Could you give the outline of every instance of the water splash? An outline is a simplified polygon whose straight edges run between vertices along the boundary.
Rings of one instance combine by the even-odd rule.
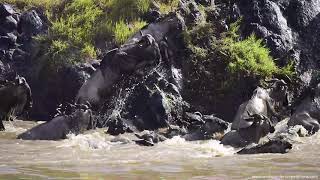
[[[115,98],[112,99],[110,103],[113,104],[113,108],[108,110],[105,114],[101,115],[104,116],[104,122],[100,124],[103,124],[103,127],[106,127],[107,123],[111,120],[117,118],[121,118],[121,114],[123,110],[124,109],[129,97],[130,97],[138,86],[145,83],[150,76],[154,73],[156,73],[161,77],[165,76],[165,72],[164,72],[162,67],[162,63],[159,63],[158,65],[148,70],[148,74],[144,75],[140,81],[134,76],[129,77],[128,82],[122,80],[119,84],[117,88],[118,90],[116,94]],[[126,87],[129,83],[131,87]]]
[[[158,145],[160,146],[164,146],[164,148],[168,148],[181,149],[178,151],[183,152],[191,152],[190,157],[197,158],[205,158],[221,156],[228,156],[233,155],[236,153],[236,149],[235,149],[231,147],[223,146],[218,140],[198,141],[187,141],[179,136],[176,136],[171,139],[169,139]]]
[[[69,134],[67,135],[67,139],[63,141],[62,145],[58,146],[61,147],[67,147],[78,148],[83,151],[98,150],[109,150],[112,145],[112,143],[107,140],[105,134],[100,132],[91,132],[93,133],[76,135],[74,134]]]

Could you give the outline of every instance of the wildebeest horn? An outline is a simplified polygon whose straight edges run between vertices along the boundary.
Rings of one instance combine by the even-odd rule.
[[[275,78],[269,80],[265,80],[265,82],[269,83],[273,83],[279,81],[279,79]]]

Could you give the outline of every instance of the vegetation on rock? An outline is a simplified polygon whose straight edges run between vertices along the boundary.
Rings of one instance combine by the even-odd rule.
[[[39,38],[42,45],[48,51],[44,53],[54,66],[64,64],[71,64],[96,58],[100,54],[100,50],[109,47],[103,47],[105,42],[110,42],[115,45],[121,45],[131,36],[147,24],[140,18],[153,7],[158,8],[162,13],[166,13],[174,9],[178,4],[179,0],[158,0],[154,2],[151,0],[0,0],[0,2],[4,2],[15,5],[19,10],[26,10],[32,8],[39,8],[46,13],[50,23],[48,35]]]
[[[288,64],[286,67],[282,68],[277,67],[276,63],[270,54],[270,50],[263,44],[263,40],[258,38],[253,34],[246,38],[241,41],[238,34],[239,29],[239,25],[240,21],[239,21],[230,25],[230,31],[226,32],[221,44],[220,51],[223,55],[225,55],[228,62],[228,69],[230,73],[244,72],[249,75],[253,75],[260,76],[263,78],[270,77],[276,74],[281,74],[289,76],[293,76],[292,64]]]

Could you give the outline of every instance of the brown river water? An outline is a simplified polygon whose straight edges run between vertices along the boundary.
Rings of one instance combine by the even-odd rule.
[[[284,154],[235,155],[236,149],[220,145],[219,141],[213,140],[206,141],[188,142],[178,136],[174,138],[158,144],[153,147],[142,147],[130,142],[125,144],[120,142],[113,142],[114,137],[105,134],[103,129],[94,130],[79,136],[69,135],[68,139],[59,141],[24,141],[15,139],[18,134],[36,125],[34,122],[15,121],[11,123],[6,121],[6,132],[0,132],[0,179],[115,179],[113,180],[131,179],[144,180],[157,179],[161,180],[172,179],[184,180],[185,179],[200,180],[223,179],[320,179],[320,132],[311,137],[299,138],[290,153]],[[123,135],[121,139],[128,139],[133,138],[132,135]]]

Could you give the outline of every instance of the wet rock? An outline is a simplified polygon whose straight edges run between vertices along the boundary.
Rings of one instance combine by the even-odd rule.
[[[214,0],[195,0],[196,3],[206,6],[209,6],[213,4]]]
[[[139,128],[137,129],[143,130],[147,129],[152,130],[167,126],[173,121],[171,115],[171,111],[173,111],[170,106],[169,101],[165,94],[161,90],[157,90],[154,92],[150,91],[148,87],[142,86],[141,87],[137,87],[137,91],[139,88],[138,94],[129,99],[131,108],[128,109],[130,115],[134,120],[134,124]]]
[[[288,152],[291,148],[292,150],[292,144],[286,141],[282,140],[270,140],[270,141],[264,144],[257,145],[255,146],[247,147],[236,153],[239,154],[251,154],[268,153],[279,153],[283,154]]]
[[[32,80],[31,85],[35,93],[34,97],[35,101],[34,106],[30,114],[33,118],[37,119],[46,120],[50,120],[55,113],[56,109],[59,104],[73,103],[77,93],[82,85],[86,80],[90,78],[91,74],[90,75],[91,69],[88,73],[88,65],[76,64],[77,65],[67,66],[60,68],[58,72],[49,74],[46,72],[45,68],[37,74],[34,74],[34,72],[29,72]],[[25,70],[24,72],[26,73],[29,71]]]
[[[278,1],[264,0],[260,1],[256,0],[249,1],[242,0],[234,3],[240,8],[240,13],[243,18],[243,22],[242,31],[244,36],[254,33],[260,38],[264,39],[269,49],[270,47],[272,56],[277,59],[276,63],[281,66],[284,66],[293,60],[296,64],[296,70],[299,76],[311,70],[319,69],[320,65],[318,60],[320,57],[318,50],[320,46],[318,42],[320,38],[319,33],[319,22],[320,2],[317,0],[286,0]],[[306,81],[303,86],[308,86]],[[310,78],[315,79],[316,75]],[[300,80],[304,83],[303,79]]]
[[[16,31],[18,24],[17,20],[15,19],[11,16],[8,16],[4,18],[0,18],[0,31],[3,35],[3,33],[8,33]]]
[[[30,37],[30,36],[39,34],[40,33],[45,29],[45,25],[43,21],[35,10],[31,10],[31,11],[24,12],[21,16],[21,17],[18,27],[19,25],[18,29],[20,33],[24,33],[25,35]]]
[[[186,21],[186,25],[195,24],[200,22],[202,18],[202,15],[196,2],[192,1],[188,1],[188,2],[181,3],[179,9],[179,10],[183,17],[184,16]]]
[[[295,29],[299,31],[303,30],[308,27],[308,26],[313,19],[317,16],[320,11],[320,2],[317,0],[310,0],[312,1],[304,0],[293,0],[291,1],[286,1],[285,3],[281,3],[280,6],[281,7],[285,10],[285,14],[287,15],[289,24]]]
[[[254,0],[249,2],[241,1],[239,3],[239,7],[242,14],[245,14],[245,22],[248,24],[246,32],[251,33],[253,32],[259,35],[264,35],[260,37],[265,39],[269,48],[273,51],[270,52],[276,57],[280,57],[284,54],[286,54],[289,50],[293,48],[293,34],[291,29],[288,25],[287,19],[281,10],[277,3],[269,0],[257,1]]]
[[[26,61],[29,56],[29,54],[18,48],[16,48],[13,52],[12,56],[12,60],[15,61]]]
[[[0,36],[0,48],[4,50],[7,50],[14,47],[15,45],[16,40],[17,38],[14,34],[10,33],[9,33],[7,34],[5,35],[7,36]]]

